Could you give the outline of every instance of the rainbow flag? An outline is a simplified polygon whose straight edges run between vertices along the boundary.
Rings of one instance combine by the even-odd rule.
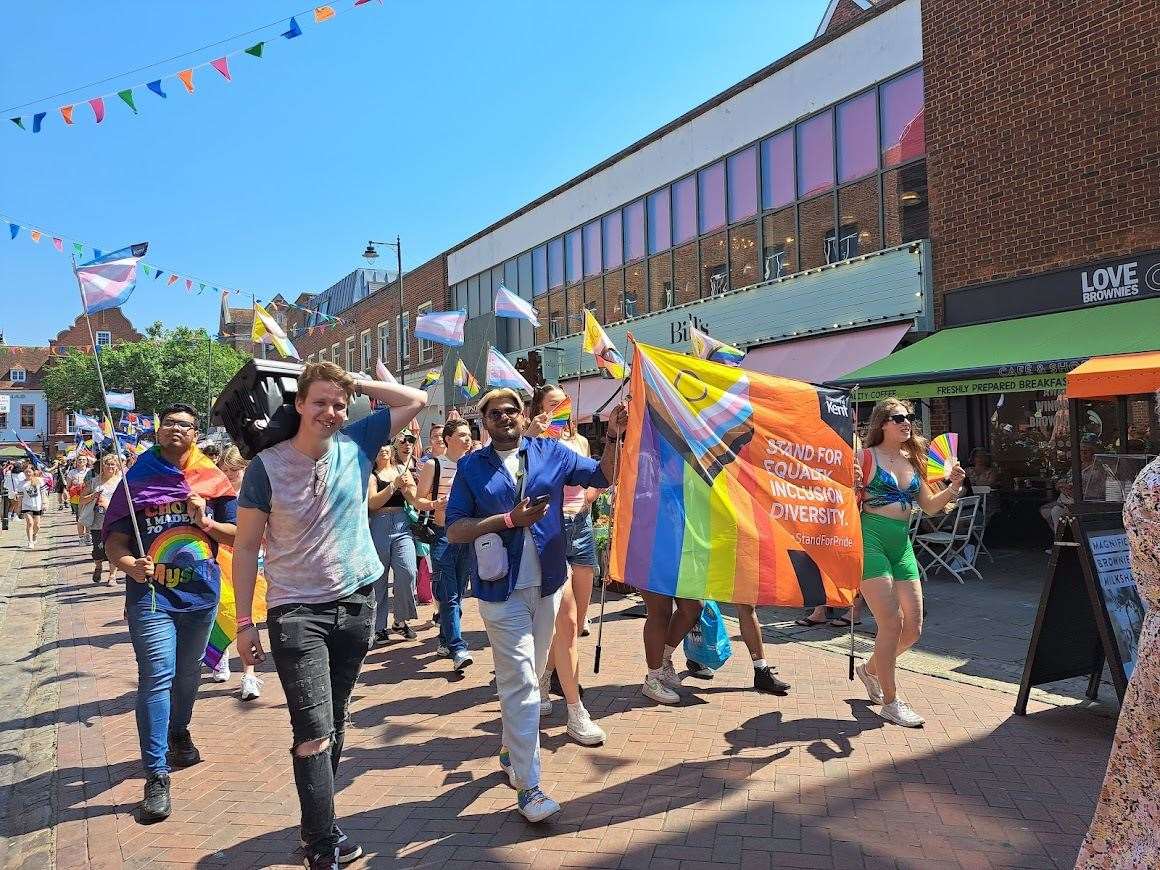
[[[139,457],[127,474],[134,510],[163,506],[175,501],[184,501],[193,493],[208,500],[225,496],[233,497],[237,494],[225,474],[218,469],[211,459],[195,446],[191,450],[185,466],[181,469],[168,461],[157,448],[150,449]],[[123,487],[116,490],[107,509],[103,529],[106,535],[112,525],[129,514],[129,508]]]
[[[740,366],[746,355],[745,351],[714,338],[698,329],[690,323],[690,350],[693,355],[700,358],[728,365]]]
[[[551,437],[560,438],[565,432],[567,428],[568,422],[572,414],[572,403],[570,397],[566,397],[550,414],[546,434]]]
[[[464,327],[468,312],[462,310],[443,312],[433,312],[421,315],[416,318],[415,329],[415,334],[417,338],[449,346],[462,346],[464,342]]]
[[[232,567],[233,551],[231,547],[220,544],[217,555],[217,561],[221,570],[221,591],[217,613],[202,660],[209,668],[216,668],[227,648],[236,640],[237,634],[236,607],[236,598],[232,577]],[[267,617],[266,597],[267,583],[260,569],[256,579],[251,616],[255,624],[263,622]]]
[[[460,387],[467,400],[471,400],[477,397],[480,392],[480,387],[478,382],[460,359],[457,363],[453,380],[453,384]]]
[[[853,488],[852,420],[847,394],[637,344],[630,390],[629,424],[618,473],[610,562],[611,577],[644,590],[677,597],[735,603],[801,607],[815,605],[849,606],[857,593],[862,573],[861,527]]]
[[[624,360],[590,310],[584,308],[584,330],[582,336],[582,351],[594,354],[596,364],[603,376],[620,380],[624,380],[626,368]]]
[[[122,305],[135,290],[137,266],[140,259],[147,251],[148,243],[141,243],[107,254],[100,254],[94,259],[76,267],[76,273],[81,289],[86,316]]]

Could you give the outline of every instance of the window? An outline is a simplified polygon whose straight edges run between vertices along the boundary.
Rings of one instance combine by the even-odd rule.
[[[473,317],[477,316],[481,313],[480,296],[480,276],[476,275],[468,280],[468,316]]]
[[[797,271],[797,249],[795,208],[791,206],[766,215],[763,219],[763,231],[764,243],[762,280],[771,280],[782,277]]]
[[[403,312],[397,319],[398,341],[398,348],[397,365],[400,372],[404,371],[410,356],[409,340],[410,324],[410,312]]]
[[[422,339],[418,339],[418,345],[420,362],[431,362],[434,358],[434,342]],[[417,316],[421,316],[430,313],[433,309],[433,305],[430,301],[419,306],[417,310]]]
[[[626,267],[624,283],[624,315],[627,319],[648,311],[645,283],[645,265],[642,263]]]
[[[478,303],[479,307],[477,313],[482,314],[489,313],[492,309],[493,300],[492,291],[492,279],[491,272],[480,273],[479,280]]]
[[[836,235],[834,229],[828,232],[826,238],[826,262],[831,263],[857,256],[859,252],[859,229],[857,224],[843,224],[840,229],[840,233]]]
[[[12,383],[22,383],[26,382],[26,370],[21,367],[12,367],[10,371],[10,379]]]
[[[841,225],[853,225],[858,229],[858,254],[865,254],[882,248],[879,217],[879,178],[872,176],[839,189],[839,212]]]
[[[723,162],[719,162],[697,172],[698,204],[698,228],[700,234],[713,232],[724,226],[726,221],[725,196],[725,167]]]
[[[112,343],[111,332],[99,330],[95,334],[96,348],[109,347]]]
[[[0,412],[0,431],[7,430],[9,425],[8,418],[8,414],[5,412]]]
[[[386,322],[380,322],[377,327],[378,349],[378,358],[386,363],[390,356],[390,335],[389,324]]]
[[[700,247],[702,276],[701,281],[700,293],[702,297],[714,296],[729,290],[729,278],[727,269],[726,240],[726,233],[719,233],[713,236],[701,240]]]
[[[35,428],[36,424],[35,405],[31,404],[20,404],[20,427],[23,429],[30,429]]]
[[[923,109],[924,99],[924,81],[922,68],[918,68],[883,85],[881,89],[881,143],[884,167],[894,166],[925,154]]]
[[[795,129],[796,139],[797,186],[798,196],[803,198],[830,189],[833,185],[834,177],[833,154],[833,117],[832,110],[828,110],[798,125]]]
[[[761,142],[761,172],[762,208],[767,210],[781,207],[795,200],[795,176],[793,130],[787,130]]]
[[[567,284],[574,284],[581,280],[582,275],[581,270],[581,231],[577,229],[566,234],[564,239],[565,271]]]
[[[75,434],[75,414],[71,413],[67,413],[65,419],[65,434]]]
[[[346,339],[345,346],[345,369],[349,372],[356,371],[355,364],[355,355],[354,338],[353,336]]]
[[[331,346],[331,361],[335,363],[335,364],[339,364],[341,359],[339,349],[339,345],[336,343]]]
[[[371,334],[370,330],[366,330],[361,333],[361,352],[362,356],[361,369],[368,374],[372,372],[373,367],[372,364],[373,354]]]
[[[562,237],[549,241],[547,247],[547,264],[548,286],[550,290],[564,285],[565,276],[564,263],[564,243]]]
[[[585,278],[599,275],[603,270],[603,263],[602,259],[599,221],[591,221],[583,227],[583,274]]]
[[[542,245],[532,250],[532,295],[537,298],[547,292],[548,286],[547,246]]]
[[[728,207],[730,223],[736,223],[754,216],[757,211],[757,147],[751,147],[729,157],[727,163]]]
[[[755,222],[751,222],[731,228],[729,232],[729,285],[734,288],[745,287],[759,282],[757,267],[757,226]]]
[[[666,250],[671,246],[671,213],[670,190],[668,187],[649,195],[646,202],[647,214],[647,231],[648,251],[650,255]]]
[[[630,263],[643,258],[645,254],[645,239],[644,200],[639,200],[626,206],[623,210],[623,251],[625,263]]]
[[[564,322],[564,314],[552,314],[549,323],[549,337],[553,340],[561,338],[565,335]]]
[[[838,159],[838,179],[841,184],[875,172],[878,166],[876,145],[877,139],[877,103],[875,91],[870,91],[840,104],[837,109]]]
[[[695,178],[690,176],[677,182],[672,185],[673,211],[673,244],[679,245],[695,237],[697,233],[697,218]]]
[[[916,240],[929,238],[929,226],[926,161],[921,160],[882,174],[883,200],[885,215],[884,244],[889,247]]]
[[[672,274],[672,257],[668,253],[651,258],[649,262],[649,302],[645,305],[645,310],[658,311],[671,307],[673,303]]]
[[[623,252],[623,241],[622,218],[621,212],[618,210],[602,217],[602,224],[603,263],[605,269],[614,269],[619,267],[624,263]]]
[[[800,238],[800,269],[813,269],[832,262],[835,223],[834,208],[834,198],[832,194],[815,198],[799,206]]]

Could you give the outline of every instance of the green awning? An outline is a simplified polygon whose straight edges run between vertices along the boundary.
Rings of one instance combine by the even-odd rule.
[[[837,383],[860,386],[859,399],[867,401],[894,394],[909,398],[951,397],[1009,392],[1064,389],[1066,372],[1092,356],[1160,350],[1160,299],[1150,299],[942,330],[867,366],[844,375]]]

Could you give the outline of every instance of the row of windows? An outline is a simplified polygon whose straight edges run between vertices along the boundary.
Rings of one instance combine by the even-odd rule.
[[[473,316],[490,311],[496,276],[526,299],[538,298],[564,286],[571,286],[754,218],[760,212],[775,211],[875,173],[880,173],[923,156],[923,72],[920,66],[774,134],[632,203],[565,233],[504,264],[458,284],[453,289],[453,302]]]
[[[35,405],[29,404],[23,404],[19,406],[19,428],[24,429],[34,429],[36,426],[36,420]],[[9,427],[9,417],[8,413],[0,413],[0,432],[6,431]]]
[[[332,361],[348,371],[359,371],[372,374],[376,360],[391,361],[388,367],[396,373],[404,369],[403,360],[409,361],[411,354],[410,344],[411,332],[410,312],[404,312],[401,318],[395,317],[395,334],[398,340],[392,345],[391,338],[391,326],[389,322],[380,322],[375,330],[364,330],[358,337],[352,336],[345,339],[345,343],[335,343],[307,357],[307,362]],[[419,365],[434,361],[435,344],[419,338],[418,343]],[[433,303],[428,302],[418,306],[417,315],[421,316],[433,310]]]

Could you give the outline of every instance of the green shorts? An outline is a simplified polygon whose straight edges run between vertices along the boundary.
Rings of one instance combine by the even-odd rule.
[[[899,581],[919,581],[921,576],[909,534],[909,521],[862,512],[861,516],[864,556],[863,579],[886,577]]]

